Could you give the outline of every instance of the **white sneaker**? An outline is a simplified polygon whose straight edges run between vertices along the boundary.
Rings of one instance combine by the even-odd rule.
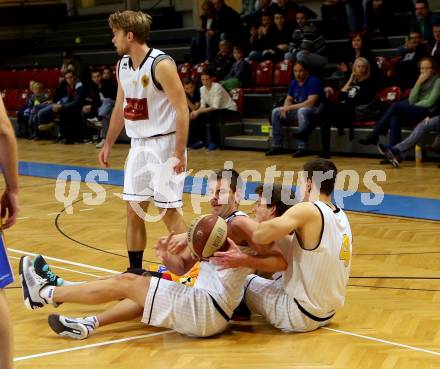
[[[25,306],[29,309],[35,309],[40,308],[49,303],[39,295],[42,288],[49,285],[49,281],[43,278],[36,274],[29,256],[24,256],[20,259],[19,268],[19,272],[20,278],[22,285],[23,297]]]
[[[80,340],[87,338],[91,334],[95,328],[94,323],[83,318],[71,318],[60,315],[55,314],[51,314],[48,318],[48,323],[52,330],[59,335],[62,336]]]
[[[101,139],[101,140],[97,145],[96,143],[96,148],[100,149],[104,146],[105,140],[106,139]]]
[[[87,121],[87,125],[96,128],[102,128],[103,125],[101,121],[96,117],[92,118],[88,118]]]

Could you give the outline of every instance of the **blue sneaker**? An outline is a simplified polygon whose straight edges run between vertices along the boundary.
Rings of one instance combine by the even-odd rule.
[[[59,286],[63,285],[64,281],[61,277],[58,276],[51,271],[50,267],[43,257],[42,255],[37,255],[33,261],[33,266],[36,274],[43,278],[47,280],[49,285],[55,286]]]
[[[199,141],[190,146],[190,149],[195,150],[197,150],[203,148],[205,145],[203,141]]]
[[[218,149],[218,145],[214,143],[210,143],[207,148],[208,151],[214,151]]]

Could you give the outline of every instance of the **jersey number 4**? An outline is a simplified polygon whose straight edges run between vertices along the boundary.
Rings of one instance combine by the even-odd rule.
[[[351,247],[350,240],[348,235],[344,234],[343,236],[343,240],[339,256],[340,260],[344,261],[345,267],[348,267],[350,262],[351,256]]]

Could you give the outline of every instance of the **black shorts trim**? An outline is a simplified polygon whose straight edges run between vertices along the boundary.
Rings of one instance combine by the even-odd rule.
[[[153,298],[151,303],[150,312],[147,325],[148,323],[149,325],[151,320],[153,308],[154,307],[154,303],[155,299],[159,284],[160,284],[161,278],[160,278],[158,279],[157,280],[157,284],[154,293]],[[151,279],[150,282],[151,284]]]
[[[229,322],[231,318],[228,316],[215,299],[209,294],[209,296],[210,296],[214,306],[216,309],[222,316],[227,322]]]
[[[300,303],[294,298],[294,301],[298,307],[301,312],[309,318],[315,321],[319,322],[323,322],[328,320],[332,318],[335,314],[336,313],[334,313],[327,317],[322,318],[318,317],[315,316],[302,307]]]

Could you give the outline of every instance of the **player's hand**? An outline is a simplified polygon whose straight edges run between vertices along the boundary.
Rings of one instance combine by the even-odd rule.
[[[230,268],[234,268],[246,265],[246,261],[248,257],[246,254],[244,254],[232,239],[228,238],[228,241],[230,246],[228,251],[222,252],[219,251],[214,253],[214,255],[208,260],[212,263],[220,267],[220,270],[222,270]]]
[[[3,219],[7,215],[8,217],[6,221],[0,229],[5,229],[9,228],[15,224],[17,216],[19,211],[19,207],[18,192],[11,191],[7,189],[3,194],[0,201],[0,217]]]
[[[170,240],[168,244],[168,252],[171,254],[175,255],[179,254],[186,249],[188,243],[187,240],[187,233],[183,233],[178,235],[173,235]]]
[[[178,174],[183,173],[186,169],[186,158],[185,153],[179,154],[178,155],[176,152],[175,157],[177,160],[175,164],[174,163],[173,168],[176,174]]]
[[[104,145],[102,149],[100,150],[98,158],[100,163],[101,167],[107,168],[111,166],[110,165],[108,161],[111,151],[111,147],[107,145]]]
[[[159,259],[160,258],[162,262],[168,253],[168,248],[170,241],[174,234],[172,231],[167,237],[161,237],[158,241],[154,247],[156,255]]]

